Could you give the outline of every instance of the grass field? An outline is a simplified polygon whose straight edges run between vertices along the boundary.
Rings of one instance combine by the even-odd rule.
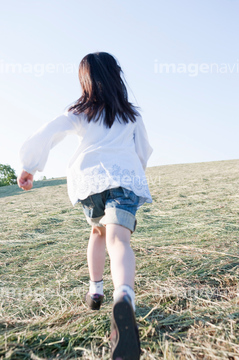
[[[145,205],[137,212],[138,227],[132,238],[132,246],[136,255],[137,272],[136,281],[136,314],[142,345],[142,359],[239,359],[239,160],[155,167],[146,170],[154,203]],[[104,278],[105,298],[104,305],[98,313],[87,309],[83,299],[88,287],[88,274],[86,258],[87,243],[90,231],[80,206],[72,207],[68,199],[65,179],[35,181],[33,190],[26,193],[14,186],[0,188],[1,215],[0,220],[0,359],[109,359],[110,352],[109,348],[110,323],[113,289],[107,256]]]

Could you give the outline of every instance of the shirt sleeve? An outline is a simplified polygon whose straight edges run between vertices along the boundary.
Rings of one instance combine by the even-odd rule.
[[[144,170],[146,169],[147,164],[148,160],[151,155],[153,151],[152,147],[150,146],[145,126],[141,117],[142,116],[139,116],[136,121],[136,123],[134,135],[135,147],[137,155],[138,155]]]
[[[22,166],[24,170],[33,175],[34,175],[36,171],[43,171],[48,158],[49,153],[52,148],[65,138],[66,135],[76,133],[76,128],[74,124],[67,115],[61,115],[50,122],[44,125],[34,134],[27,139],[21,148],[19,153]]]

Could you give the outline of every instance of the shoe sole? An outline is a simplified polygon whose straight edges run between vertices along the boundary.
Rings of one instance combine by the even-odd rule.
[[[137,337],[135,327],[136,329],[136,324],[134,312],[132,306],[126,301],[122,299],[114,305],[113,310],[113,320],[118,331],[118,342],[112,354],[112,359],[115,360],[119,358],[123,360],[139,360],[140,356],[139,341]]]

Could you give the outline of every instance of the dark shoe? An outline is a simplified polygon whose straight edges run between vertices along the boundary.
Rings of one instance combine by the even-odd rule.
[[[136,323],[134,311],[132,307],[130,298],[128,295],[124,295],[113,305],[111,328],[111,359],[115,360],[118,358],[124,360],[139,360],[140,356],[140,344],[138,330]]]
[[[85,300],[89,307],[93,310],[99,310],[101,305],[103,301],[104,295],[95,294],[91,294],[88,292],[85,297]]]

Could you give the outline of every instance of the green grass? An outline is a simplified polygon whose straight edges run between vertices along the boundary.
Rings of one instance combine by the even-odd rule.
[[[142,345],[142,359],[239,359],[239,198],[239,160],[154,167],[147,170],[150,188],[154,202],[143,206],[138,212],[137,218],[138,222],[137,230],[132,237],[132,246],[136,255],[137,274],[136,279],[136,314]],[[105,300],[100,312],[93,312],[87,309],[83,299],[88,287],[88,276],[86,252],[90,229],[79,206],[72,207],[68,199],[65,178],[34,183],[34,189],[25,193],[15,185],[0,188],[1,215],[0,220],[0,359],[110,359],[110,322],[113,286],[111,280],[108,256],[104,276]]]

